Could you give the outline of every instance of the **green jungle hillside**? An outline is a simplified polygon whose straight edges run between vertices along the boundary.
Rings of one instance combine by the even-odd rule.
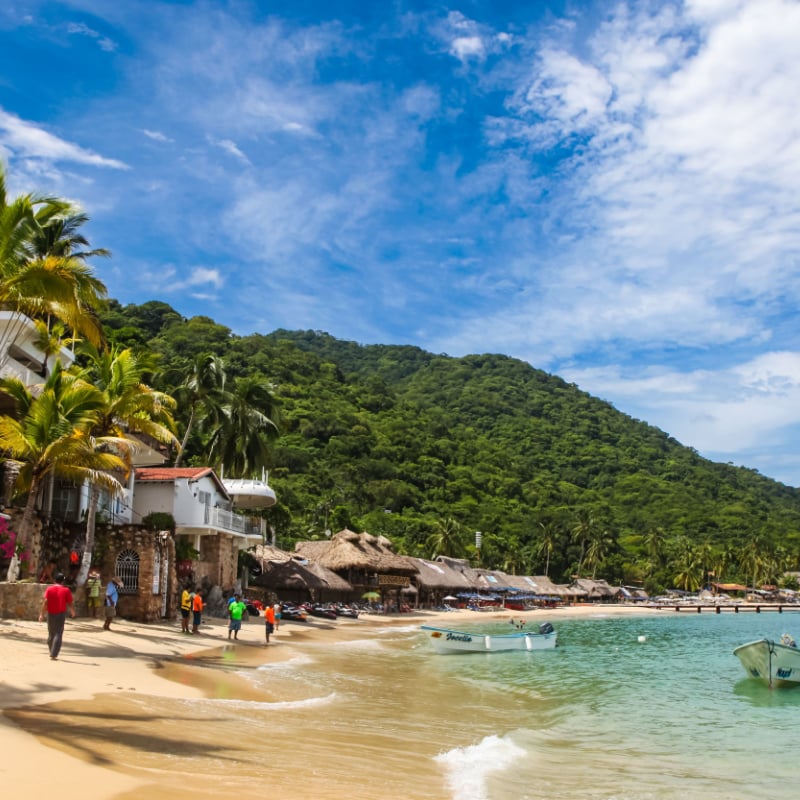
[[[800,492],[750,470],[708,461],[661,430],[617,411],[613,406],[519,360],[499,355],[474,355],[457,359],[408,346],[363,346],[315,331],[285,331],[239,337],[207,317],[184,318],[164,302],[123,306],[112,300],[101,316],[108,338],[117,344],[150,350],[160,355],[153,385],[172,393],[193,360],[212,353],[221,359],[227,380],[267,379],[272,396],[268,411],[278,430],[269,445],[270,483],[278,494],[279,504],[265,512],[280,547],[291,549],[297,539],[319,538],[346,527],[389,537],[399,552],[429,557],[439,554],[469,557],[474,564],[521,574],[548,574],[557,582],[578,575],[646,586],[651,592],[677,586],[691,591],[714,579],[758,584],[783,582],[784,571],[797,569],[800,555]],[[207,464],[214,431],[209,412],[191,429],[183,464]],[[185,427],[192,406],[182,401],[175,416]]]

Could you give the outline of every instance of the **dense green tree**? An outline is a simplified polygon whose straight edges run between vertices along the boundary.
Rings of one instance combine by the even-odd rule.
[[[434,559],[438,556],[446,556],[456,558],[461,558],[465,556],[467,548],[466,536],[462,528],[457,521],[451,518],[445,518],[437,522],[433,531],[426,542],[428,557]]]
[[[102,340],[102,329],[95,311],[106,294],[105,287],[84,260],[92,253],[74,250],[77,243],[87,241],[76,229],[86,221],[85,215],[77,213],[72,204],[56,198],[29,194],[10,199],[7,194],[4,168],[0,165],[0,307],[12,312],[12,318],[4,327],[4,334],[0,346],[0,357],[5,358],[11,345],[22,331],[25,317],[43,321],[49,325],[52,320],[60,320],[74,332],[96,342]]]
[[[285,331],[241,337],[203,317],[184,320],[163,306],[150,326],[149,346],[161,354],[167,376],[200,348],[225,361],[226,392],[242,377],[270,382],[281,409],[280,433],[270,445],[271,479],[283,507],[275,529],[284,546],[307,535],[322,536],[326,527],[320,507],[337,508],[348,526],[389,536],[404,553],[430,554],[426,541],[442,522],[451,518],[466,531],[487,531],[479,556],[483,566],[498,568],[505,564],[548,572],[557,582],[566,580],[578,570],[613,581],[644,580],[649,588],[672,587],[686,560],[680,541],[711,546],[700,563],[701,580],[711,571],[735,580],[746,580],[739,556],[751,536],[762,536],[771,564],[800,560],[800,493],[750,470],[709,462],[656,428],[632,419],[554,376],[502,355],[478,355],[456,358],[431,354],[413,347],[363,346],[314,331]],[[218,416],[210,429],[193,428],[182,457],[201,461],[212,429],[222,431]],[[114,324],[119,331],[138,319],[141,307],[114,308]],[[555,523],[553,546],[538,552],[542,532],[531,520]],[[465,535],[465,554],[477,560],[470,534]],[[183,402],[181,424],[189,423],[189,404]]]
[[[176,445],[175,427],[172,412],[176,405],[173,398],[148,386],[143,380],[154,368],[152,357],[138,355],[130,349],[113,348],[103,352],[88,343],[82,343],[81,352],[86,364],[79,375],[100,392],[101,400],[90,432],[99,452],[111,451],[123,461],[126,471],[132,467],[132,457],[139,445],[139,435],[163,444]],[[103,482],[91,481],[86,526],[86,542],[77,581],[78,587],[85,584],[92,561],[94,549],[96,512]]]
[[[226,399],[225,388],[227,377],[223,360],[214,354],[204,353],[185,366],[180,381],[172,391],[172,395],[182,407],[190,409],[184,433],[174,465],[179,468],[185,455],[188,442],[199,414],[203,416],[209,425],[218,423],[222,407]]]
[[[85,480],[115,489],[120,486],[112,471],[124,470],[126,464],[114,451],[119,443],[110,438],[105,440],[91,435],[103,405],[102,393],[86,381],[66,372],[57,364],[47,381],[35,394],[15,377],[0,381],[0,391],[14,401],[14,414],[0,416],[0,448],[22,464],[18,480],[19,489],[27,493],[27,500],[17,534],[18,549],[26,549],[32,535],[39,489],[51,474],[80,482]],[[8,581],[15,581],[19,575],[19,557],[16,553],[8,570]]]
[[[207,453],[209,461],[225,474],[231,477],[257,477],[270,466],[270,453],[269,442],[277,436],[278,428],[273,418],[277,416],[278,407],[272,392],[273,386],[265,380],[251,376],[237,379],[231,391],[224,394],[218,407],[218,412],[213,418],[213,424],[208,429],[208,440]]]

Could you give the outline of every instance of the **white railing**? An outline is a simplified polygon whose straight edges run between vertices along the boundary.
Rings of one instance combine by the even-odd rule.
[[[0,376],[7,377],[16,377],[27,386],[33,386],[43,383],[44,378],[32,370],[27,368],[11,357],[6,357],[0,366]]]
[[[206,506],[205,523],[222,530],[230,531],[246,535],[262,535],[263,520],[258,520],[258,524],[249,518],[221,508]]]

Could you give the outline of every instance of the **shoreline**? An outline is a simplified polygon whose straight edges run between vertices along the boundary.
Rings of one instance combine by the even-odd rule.
[[[315,620],[304,623],[285,621],[266,647],[263,642],[263,623],[259,617],[243,625],[238,643],[227,639],[227,620],[212,618],[203,622],[199,636],[181,634],[178,620],[147,624],[117,620],[110,631],[102,631],[102,619],[67,619],[62,652],[57,662],[48,659],[46,623],[0,619],[0,729],[14,759],[5,759],[0,769],[0,779],[7,788],[22,797],[54,792],[72,798],[64,786],[81,787],[81,795],[90,787],[92,796],[102,800],[120,800],[137,795],[137,790],[149,784],[146,777],[132,774],[126,764],[96,763],[89,752],[73,749],[69,742],[45,742],[13,721],[13,710],[42,709],[54,703],[91,700],[108,694],[123,693],[188,700],[224,695],[242,700],[263,700],[238,673],[242,670],[287,660],[302,651],[304,645],[354,640],[392,626],[431,624],[447,627],[524,617],[534,630],[539,621],[577,618],[660,614],[658,609],[619,605],[581,605],[521,612],[504,609],[491,613],[462,610],[451,612],[418,611],[396,615],[363,615],[357,620]]]

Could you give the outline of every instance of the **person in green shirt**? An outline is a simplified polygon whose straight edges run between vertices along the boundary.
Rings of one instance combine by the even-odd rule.
[[[234,639],[238,640],[238,633],[241,628],[242,618],[247,606],[242,600],[240,595],[236,594],[233,601],[229,606],[229,613],[230,619],[228,637],[230,640],[232,632]]]
[[[90,570],[86,584],[87,600],[87,607],[93,618],[97,618],[97,613],[100,606],[100,596],[101,582],[100,573],[94,568]]]

